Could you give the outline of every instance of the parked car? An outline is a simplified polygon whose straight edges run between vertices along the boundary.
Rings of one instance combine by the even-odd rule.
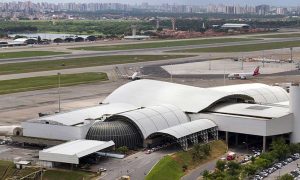
[[[284,166],[283,165],[282,163],[276,163],[274,166],[278,167],[278,169],[280,169]]]
[[[226,159],[229,161],[234,160],[236,157],[236,153],[232,152],[228,152]]]
[[[266,177],[270,174],[264,171],[262,171],[258,174],[263,177]]]
[[[262,180],[264,178],[259,175],[255,175],[253,180]]]
[[[289,163],[293,162],[293,159],[292,158],[288,158],[285,160]]]

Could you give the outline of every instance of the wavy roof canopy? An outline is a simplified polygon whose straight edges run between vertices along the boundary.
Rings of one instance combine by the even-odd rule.
[[[227,93],[237,93],[247,95],[253,97],[256,103],[269,104],[277,103],[287,101],[289,101],[289,96],[287,92],[282,88],[277,86],[271,86],[264,84],[256,83],[252,83],[254,84],[243,84],[237,85],[223,86],[219,87],[209,88],[210,90],[214,90],[221,91]]]
[[[150,135],[161,130],[169,128],[178,125],[186,123],[190,121],[186,114],[183,112],[178,108],[172,105],[162,105],[158,106],[153,106],[136,110],[127,112],[121,113],[117,115],[113,115],[104,121],[127,121],[135,125],[140,130],[140,134],[144,137],[142,138],[145,139]]]
[[[196,87],[153,80],[138,80],[126,84],[122,86],[117,89],[104,100],[103,103],[126,103],[134,105],[138,107],[147,107],[155,105],[166,104],[170,104],[174,105],[178,107],[185,112],[197,113],[224,99],[228,98],[243,99],[252,100],[254,99],[246,95],[237,93],[237,94],[216,90]]]
[[[153,134],[153,135],[158,134],[166,134],[172,136],[177,139],[188,136],[189,135],[194,134],[198,132],[212,128],[217,126],[213,121],[206,119],[199,119],[201,120],[197,120],[190,122],[186,123],[171,127],[167,129],[162,130]]]

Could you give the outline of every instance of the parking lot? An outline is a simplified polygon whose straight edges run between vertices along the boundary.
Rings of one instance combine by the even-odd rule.
[[[264,179],[268,180],[273,180],[277,178],[278,177],[291,172],[295,170],[299,172],[298,166],[299,164],[300,166],[300,160],[298,159],[294,160],[293,162],[289,163],[280,169],[279,169],[272,173],[268,175],[269,176]],[[298,176],[296,176],[300,179],[298,174]],[[300,174],[300,173],[297,173],[299,174]]]
[[[254,176],[253,180],[260,180],[264,179],[273,180],[278,178],[278,177],[291,172],[294,170],[298,169],[298,165],[300,162],[299,157],[300,159],[300,154],[298,153],[295,154],[289,157],[282,161],[278,162],[274,164],[270,167],[259,172]],[[300,173],[294,175],[293,174],[294,178],[300,177]]]

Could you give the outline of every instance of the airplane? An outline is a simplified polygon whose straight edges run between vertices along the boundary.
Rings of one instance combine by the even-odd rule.
[[[252,77],[254,77],[260,75],[259,68],[260,68],[259,66],[255,68],[254,72],[250,73],[232,73],[228,75],[228,79],[241,79],[243,80],[248,79]]]
[[[116,74],[119,76],[117,77],[129,79],[135,81],[133,80],[138,80],[144,77],[148,76],[150,75],[144,75],[139,71],[137,70],[133,71],[133,72],[130,76],[128,73],[124,74],[124,72],[123,72],[118,68],[120,67],[115,67],[115,69],[114,69]],[[141,66],[140,68],[142,68]],[[131,67],[130,69],[132,69]]]
[[[138,80],[142,78],[148,76],[146,75],[142,75],[139,71],[135,71],[132,75],[122,75],[123,78],[127,78],[134,81],[134,80]]]

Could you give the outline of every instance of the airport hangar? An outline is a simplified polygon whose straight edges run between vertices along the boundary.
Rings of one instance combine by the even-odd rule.
[[[233,141],[239,142],[239,136],[254,136],[260,140],[263,151],[265,152],[268,142],[277,136],[284,136],[291,142],[300,142],[300,114],[299,110],[300,96],[300,89],[299,84],[292,84],[289,95],[282,87],[260,84],[247,84],[208,88],[202,88],[152,80],[138,80],[126,84],[118,88],[111,94],[98,106],[76,110],[69,112],[46,116],[21,123],[22,129],[20,136],[28,140],[21,140],[29,144],[31,140],[41,139],[38,143],[44,143],[50,140],[61,141],[69,143],[78,140],[112,142],[116,147],[125,146],[131,148],[155,145],[168,142],[177,142],[185,151],[190,144],[203,143],[222,137],[229,143]],[[46,149],[46,155],[40,152],[40,156],[49,156]],[[97,152],[102,148],[93,147]],[[46,158],[41,160],[52,161]]]

